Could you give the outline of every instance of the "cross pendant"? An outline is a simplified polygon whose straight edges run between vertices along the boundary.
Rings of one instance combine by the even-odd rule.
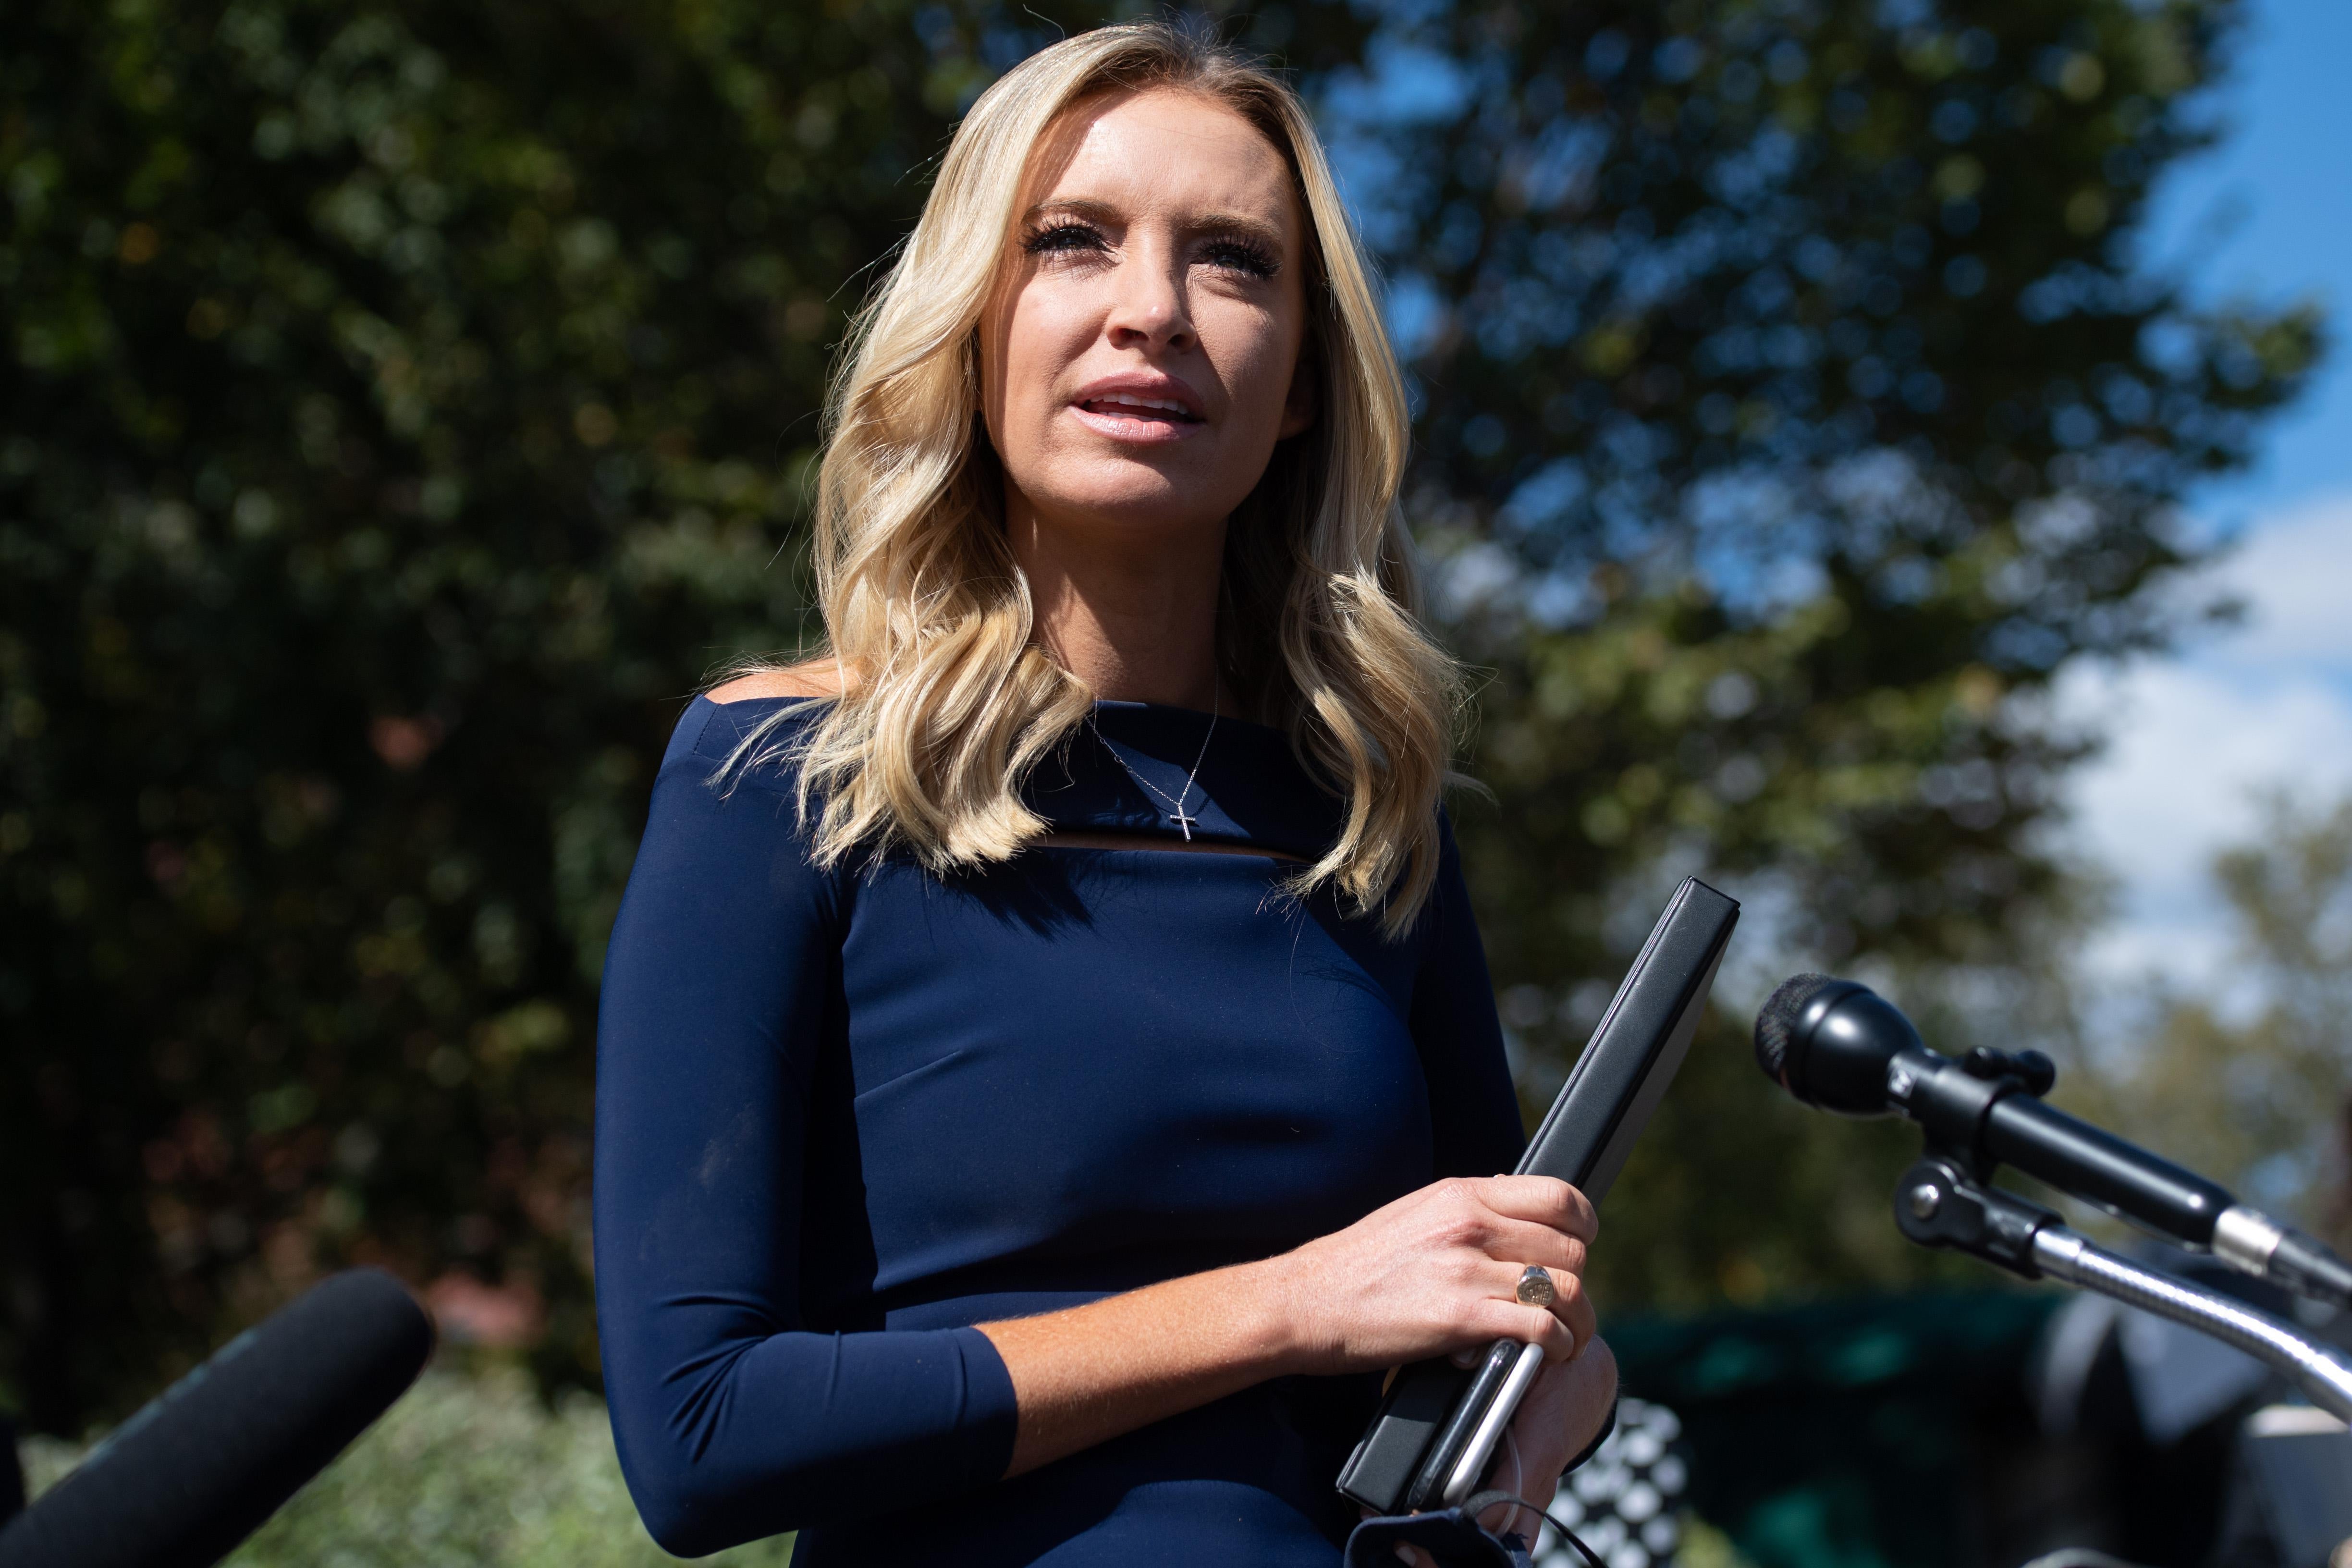
[[[1181,828],[1184,840],[1189,844],[1192,840],[1192,826],[1199,819],[1186,815],[1181,808],[1171,815],[1171,820]]]

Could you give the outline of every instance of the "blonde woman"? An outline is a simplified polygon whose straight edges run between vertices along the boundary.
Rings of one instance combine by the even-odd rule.
[[[672,741],[607,963],[600,1049],[595,1220],[603,1359],[624,1470],[654,1535],[681,1554],[800,1528],[801,1563],[1331,1565],[1355,1518],[1332,1486],[1391,1365],[1508,1337],[1543,1342],[1554,1361],[1517,1419],[1501,1481],[1538,1500],[1605,1423],[1615,1376],[1579,1279],[1595,1228],[1591,1205],[1563,1183],[1508,1176],[1523,1138],[1479,942],[1439,800],[1462,691],[1454,669],[1417,623],[1397,500],[1407,416],[1365,266],[1302,108],[1278,79],[1217,47],[1160,26],[1076,36],[1009,72],[961,125],[907,250],[863,318],[831,409],[814,544],[828,657],[735,678],[690,706]],[[1529,1264],[1558,1286],[1549,1310],[1515,1299]]]

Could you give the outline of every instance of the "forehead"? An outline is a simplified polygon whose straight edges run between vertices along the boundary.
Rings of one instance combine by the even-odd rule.
[[[1092,98],[1066,111],[1041,145],[1027,184],[1027,205],[1075,200],[1104,203],[1136,213],[1224,212],[1264,219],[1295,234],[1297,218],[1294,183],[1284,155],[1256,127],[1232,108],[1200,94],[1163,89]]]

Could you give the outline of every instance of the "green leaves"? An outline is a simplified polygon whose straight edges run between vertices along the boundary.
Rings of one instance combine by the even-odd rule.
[[[151,1393],[153,1358],[193,1350],[312,1270],[377,1257],[424,1280],[455,1268],[554,1297],[550,1371],[586,1376],[584,1163],[596,970],[667,722],[703,672],[740,648],[794,645],[804,599],[792,552],[828,345],[856,298],[855,273],[904,231],[947,123],[918,105],[943,61],[893,6],[839,20],[748,4],[525,13],[257,1],[168,14],[36,4],[0,20],[0,184],[12,206],[0,253],[0,992],[12,1081],[47,1087],[0,1098],[0,1243],[16,1273],[0,1337],[6,1393],[52,1427]],[[216,1129],[217,1160],[176,1159],[174,1127]],[[146,1193],[152,1220],[94,1196]]]
[[[2157,647],[2191,608],[2170,586],[2197,559],[2177,515],[2195,480],[2245,460],[2263,415],[2292,395],[2318,353],[2319,321],[2305,310],[2204,311],[2138,258],[2134,231],[2153,179],[2208,135],[2196,94],[2214,79],[2237,9],[2228,2],[1975,6],[1964,16],[1866,3],[1797,7],[1687,0],[1558,8],[1444,7],[1391,28],[1396,52],[1339,81],[1327,117],[1398,277],[1421,409],[1414,499],[1459,643],[1491,671],[1470,767],[1495,802],[1459,804],[1465,847],[1533,1105],[1581,1044],[1657,898],[1684,871],[1710,875],[1749,902],[1749,962],[1892,973],[1920,994],[2046,970],[2048,932],[2085,900],[2049,847],[2061,776],[2096,741],[2053,720],[2045,692],[2069,660]],[[1728,1022],[1669,1104],[1679,1131],[1652,1140],[1612,1202],[1633,1211],[1598,1256],[1608,1299],[1703,1300],[1714,1289],[1816,1289],[1928,1267],[1886,1239],[1882,1191],[1900,1146],[1773,1103]],[[1438,108],[1396,111],[1407,84],[1455,83]]]
[[[165,7],[29,0],[0,10],[0,1394],[53,1431],[122,1407],[313,1271],[359,1258],[534,1293],[547,1312],[534,1365],[552,1382],[594,1377],[583,1203],[596,969],[667,725],[699,678],[741,650],[798,647],[811,630],[799,542],[825,371],[847,313],[911,220],[955,114],[1006,64],[1099,12],[1077,6],[606,3],[525,7],[252,0]],[[2206,134],[2195,106],[2233,26],[2228,0],[2024,0],[1972,8],[1964,26],[1881,0],[1463,5],[1363,14],[1336,2],[1265,10],[1248,25],[1301,71],[1390,273],[1421,410],[1409,507],[1436,561],[1452,635],[1492,673],[1469,766],[1498,797],[1457,813],[1531,1101],[1577,1045],[1671,876],[1703,868],[1749,901],[1749,935],[1815,963],[2011,973],[2074,893],[2042,849],[2055,783],[2084,742],[2050,725],[2039,696],[2066,659],[2157,645],[2177,612],[2158,591],[2192,560],[2173,517],[2196,477],[2239,462],[2317,353],[2317,318],[2293,310],[2202,311],[2131,251],[2148,183]],[[1774,1102],[1720,1025],[1613,1200],[1606,1299],[1688,1300],[1901,1276],[1872,1164],[1900,1154]]]
[[[2232,1185],[2246,1201],[2294,1217],[2341,1245],[2352,1236],[2343,1180],[2348,1058],[2342,1021],[2352,1007],[2352,800],[2315,806],[2281,794],[2266,802],[2254,839],[2219,855],[2212,868],[2238,942],[2220,984],[2192,989],[2162,973],[2147,976],[2145,1007],[2134,1009],[2136,1050],[2086,1052],[2084,1098],[2091,1110],[2171,1156]]]

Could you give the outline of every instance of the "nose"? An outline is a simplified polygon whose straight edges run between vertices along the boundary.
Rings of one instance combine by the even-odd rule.
[[[1111,307],[1105,329],[1113,347],[1181,352],[1193,344],[1193,331],[1181,268],[1170,248],[1156,245],[1137,246],[1117,268]]]

